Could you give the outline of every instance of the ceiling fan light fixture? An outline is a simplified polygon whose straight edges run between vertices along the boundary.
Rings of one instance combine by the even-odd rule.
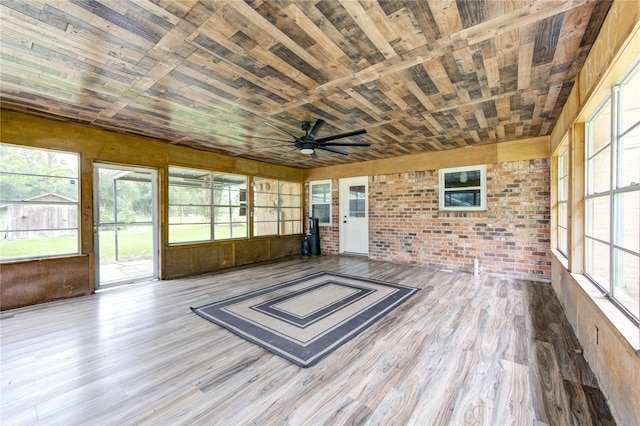
[[[311,143],[307,141],[303,141],[301,145],[301,150],[299,151],[303,154],[313,154],[314,152],[314,150],[313,143]]]

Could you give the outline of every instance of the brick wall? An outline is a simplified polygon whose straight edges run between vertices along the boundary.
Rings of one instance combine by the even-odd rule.
[[[438,200],[438,170],[369,176],[369,255],[371,259],[424,265],[473,272],[473,259],[479,259],[481,272],[533,279],[550,280],[551,263],[548,252],[550,247],[550,162],[546,158],[487,165],[487,212],[440,212]],[[322,253],[337,254],[339,249],[338,180],[334,179],[332,183],[333,203],[333,226],[320,228]]]

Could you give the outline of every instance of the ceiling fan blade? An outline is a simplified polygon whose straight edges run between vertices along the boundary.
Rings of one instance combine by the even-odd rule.
[[[311,154],[311,156],[313,159],[317,159],[318,157],[315,151]]]
[[[309,134],[312,138],[315,138],[318,133],[324,125],[325,123],[325,121],[321,119],[318,119]]]
[[[367,133],[365,129],[359,129],[361,130],[357,130],[349,132],[339,134],[331,136],[318,139],[316,139],[316,142],[320,143],[325,142],[347,137],[358,135],[362,134]]]
[[[290,136],[295,139],[298,139],[298,136],[296,136],[284,129],[282,129],[266,121],[263,123],[277,130]]]
[[[252,139],[260,139],[273,141],[282,142],[292,142],[289,140],[279,139],[273,138],[261,137],[249,135],[239,135],[239,137],[247,138]]]
[[[371,144],[367,142],[331,142],[327,143],[319,143],[320,146],[348,146],[359,147],[357,146],[364,147],[369,147]]]
[[[324,146],[319,146],[315,149],[319,149],[327,151],[344,155],[350,155],[347,152],[331,148]]]

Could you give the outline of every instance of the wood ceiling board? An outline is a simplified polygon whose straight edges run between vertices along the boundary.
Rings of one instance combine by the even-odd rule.
[[[78,2],[3,1],[0,5],[2,65],[0,69],[2,107],[122,132],[154,137],[179,145],[278,164],[309,168],[379,159],[414,153],[545,136],[551,131],[612,2],[526,0],[494,2],[434,1],[337,2],[333,1],[244,2],[230,1],[184,2]],[[243,142],[241,134],[271,137],[278,133],[262,125],[265,120],[298,136],[301,121],[323,118],[329,123],[320,136],[362,128],[369,130],[357,140],[371,142],[371,148],[349,148],[350,156],[322,152],[317,160],[281,146],[269,146],[250,139]]]

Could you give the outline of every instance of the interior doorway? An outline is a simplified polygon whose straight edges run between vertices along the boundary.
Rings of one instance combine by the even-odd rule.
[[[94,236],[96,256],[96,288],[100,289],[140,281],[146,281],[158,278],[159,274],[157,179],[157,170],[150,169],[99,164],[94,164]]]
[[[357,177],[340,179],[339,183],[340,239],[340,253],[364,255],[368,255],[369,251],[368,218],[368,177]]]

